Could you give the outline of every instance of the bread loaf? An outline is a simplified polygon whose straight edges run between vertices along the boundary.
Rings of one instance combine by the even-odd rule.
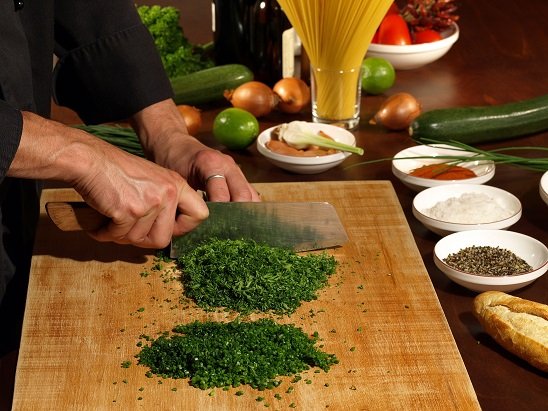
[[[526,361],[538,369],[548,372],[548,305],[520,298],[496,291],[489,291],[479,294],[474,301],[474,314],[490,336],[503,347]]]

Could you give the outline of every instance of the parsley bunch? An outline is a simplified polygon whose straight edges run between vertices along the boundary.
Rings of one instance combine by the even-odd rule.
[[[300,306],[301,302],[316,299],[316,291],[326,285],[329,276],[335,272],[336,260],[325,253],[300,256],[292,250],[260,244],[251,240],[226,240],[212,239],[179,258],[178,263],[183,272],[182,279],[186,296],[194,299],[200,308],[209,309],[217,307],[225,307],[243,313],[258,311],[266,312],[270,311],[281,314],[290,314]]]
[[[136,8],[143,23],[150,32],[163,63],[165,70],[170,78],[191,73],[197,71],[213,66],[213,61],[207,54],[207,47],[203,46],[193,46],[185,36],[180,25],[180,13],[177,8],[170,6],[163,7],[158,5],[146,6],[148,5],[141,5]]]
[[[317,337],[310,338],[294,325],[280,325],[269,319],[263,319],[258,321],[248,322],[234,321],[229,323],[196,321],[192,323],[175,327],[173,331],[181,335],[163,335],[141,350],[137,356],[139,363],[148,366],[153,374],[173,378],[189,378],[192,385],[201,389],[216,387],[238,386],[242,384],[247,384],[256,389],[272,388],[281,384],[277,377],[292,375],[316,366],[326,371],[338,361],[335,355],[322,352],[314,347]]]

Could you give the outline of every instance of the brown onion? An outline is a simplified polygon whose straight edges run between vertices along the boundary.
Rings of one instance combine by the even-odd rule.
[[[293,77],[288,77],[280,80],[274,85],[273,90],[276,93],[280,100],[278,104],[278,109],[285,113],[297,113],[310,103],[311,94],[309,86],[304,81],[299,78]]]
[[[231,102],[232,106],[248,111],[256,117],[260,117],[269,114],[278,103],[278,97],[268,85],[258,81],[251,81],[243,84],[232,90],[226,90],[224,93],[224,97]]]
[[[378,111],[370,121],[369,124],[379,124],[390,130],[400,130],[407,129],[413,121],[421,112],[421,104],[415,97],[408,93],[400,92],[388,97],[381,105]]]
[[[194,135],[200,130],[202,123],[201,111],[193,106],[185,105],[177,105],[177,109],[182,116],[186,124],[187,130],[190,135]]]

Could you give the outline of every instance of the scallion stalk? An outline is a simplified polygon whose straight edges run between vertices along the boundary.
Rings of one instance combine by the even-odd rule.
[[[457,154],[453,155],[419,156],[404,157],[396,158],[392,157],[376,159],[362,162],[351,165],[345,168],[350,168],[363,165],[386,161],[400,161],[416,159],[425,159],[446,160],[447,164],[456,164],[473,161],[491,161],[497,164],[502,164],[514,166],[534,171],[544,172],[548,171],[548,157],[524,157],[507,154],[504,152],[517,151],[538,151],[536,152],[548,151],[548,147],[536,146],[519,146],[506,147],[489,150],[483,150],[454,140],[448,141],[440,141],[432,139],[421,139],[431,146],[443,144],[445,148],[453,149],[457,152],[462,152],[473,153],[473,155],[461,155]]]
[[[133,129],[129,127],[124,127],[120,125],[108,125],[103,124],[99,125],[76,125],[74,127],[89,133],[127,152],[141,157],[145,157],[143,149],[137,135]]]
[[[363,155],[364,151],[362,148],[353,146],[335,141],[329,138],[320,135],[313,132],[306,126],[306,122],[298,121],[294,121],[280,126],[278,134],[278,138],[290,146],[299,149],[304,149],[312,145],[313,145],[323,148],[330,148],[342,151],[349,152],[360,155]]]

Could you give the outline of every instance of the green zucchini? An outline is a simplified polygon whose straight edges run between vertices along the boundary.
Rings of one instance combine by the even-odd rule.
[[[409,129],[409,134],[416,140],[424,143],[430,140],[445,141],[453,140],[468,144],[484,143],[522,136],[548,130],[548,94],[535,98],[499,105],[480,107],[462,107],[432,110],[422,113],[412,123]]]
[[[176,104],[198,105],[222,100],[224,91],[228,89],[233,89],[246,82],[253,80],[253,73],[246,66],[238,64],[228,64],[213,67],[170,79],[174,94],[174,100]]]

